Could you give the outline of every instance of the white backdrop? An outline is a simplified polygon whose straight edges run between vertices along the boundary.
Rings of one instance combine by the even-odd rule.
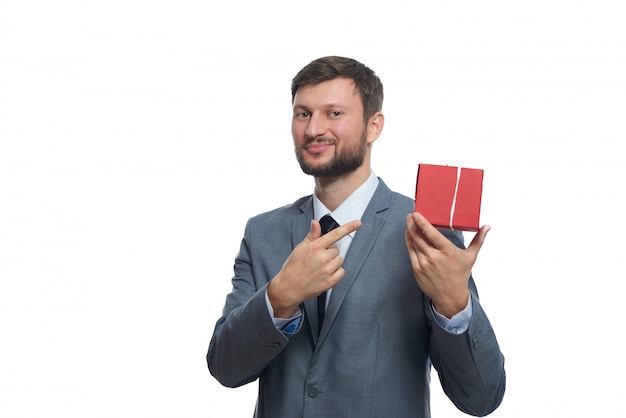
[[[250,417],[257,384],[237,389],[222,388],[209,374],[205,360],[206,349],[230,284],[232,265],[247,218],[312,192],[312,180],[301,173],[293,156],[290,133],[290,80],[301,67],[319,56],[336,54],[354,57],[374,69],[385,83],[385,131],[374,147],[373,168],[393,189],[412,196],[418,162],[485,168],[482,222],[493,225],[474,271],[483,303],[496,329],[507,362],[508,388],[503,404],[493,417],[623,417],[624,333],[622,283],[624,279],[622,230],[626,119],[626,34],[620,1],[361,1],[300,3],[237,1],[231,2],[115,0],[109,1],[0,1],[0,417]],[[433,373],[433,417],[462,417],[442,394]]]

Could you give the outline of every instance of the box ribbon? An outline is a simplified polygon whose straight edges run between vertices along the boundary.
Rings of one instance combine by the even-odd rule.
[[[454,230],[453,225],[453,221],[456,205],[457,196],[460,179],[461,173],[461,166],[457,167],[457,175],[456,180],[455,189],[453,197],[451,204],[450,214],[449,221],[449,226],[451,230]]]

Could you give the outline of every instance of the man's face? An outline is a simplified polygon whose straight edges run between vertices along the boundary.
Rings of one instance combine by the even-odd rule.
[[[295,95],[293,107],[292,132],[297,160],[305,173],[317,177],[335,177],[355,170],[363,164],[368,148],[366,136],[362,102],[352,80],[345,78],[338,78],[324,82],[300,87]]]

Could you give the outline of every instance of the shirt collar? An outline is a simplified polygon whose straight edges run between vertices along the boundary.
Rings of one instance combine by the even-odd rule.
[[[330,213],[337,223],[341,225],[353,220],[360,220],[372,197],[379,183],[379,180],[373,171],[370,171],[370,175],[367,180],[344,201],[336,210],[331,213],[319,199],[315,193],[313,195],[314,215],[315,219],[319,221],[323,216]]]

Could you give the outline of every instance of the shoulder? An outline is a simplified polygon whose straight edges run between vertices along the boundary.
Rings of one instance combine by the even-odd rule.
[[[266,226],[271,227],[272,225],[289,223],[285,221],[292,219],[306,211],[307,207],[311,205],[312,195],[308,195],[300,198],[294,202],[253,216],[247,221],[248,228],[255,226],[261,227]]]
[[[405,216],[414,210],[414,199],[397,192],[391,190],[381,178],[379,178],[379,183],[370,204],[371,208],[380,213],[383,212],[388,212],[393,217],[397,217],[400,213]]]

